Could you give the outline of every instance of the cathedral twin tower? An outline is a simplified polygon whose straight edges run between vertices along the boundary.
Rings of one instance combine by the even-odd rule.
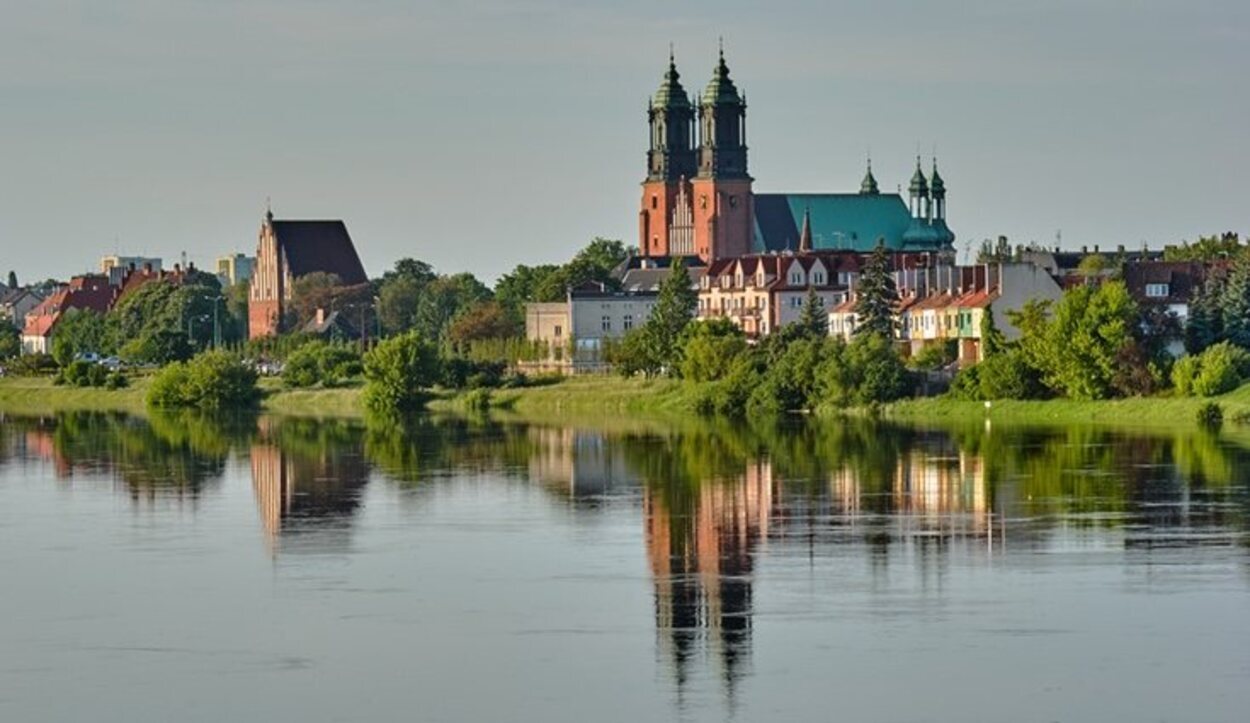
[[[880,245],[894,251],[953,253],[954,234],[946,224],[946,186],[935,166],[927,179],[918,159],[905,202],[900,194],[880,193],[870,166],[858,193],[754,193],[747,163],[746,101],[731,79],[722,50],[708,85],[692,99],[683,87],[672,54],[663,81],[648,105],[650,139],[639,219],[639,247],[644,257],[696,257],[704,263],[759,251],[808,250],[842,250],[868,252]]]
[[[722,50],[713,76],[695,104],[682,86],[672,55],[662,84],[649,105],[650,142],[647,177],[643,184],[642,208],[640,212],[640,248],[644,257],[697,256],[704,261],[747,254],[751,249],[753,232],[752,178],[748,175],[745,133],[746,102],[730,78]]]

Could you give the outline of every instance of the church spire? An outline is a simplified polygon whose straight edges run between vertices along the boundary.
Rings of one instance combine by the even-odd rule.
[[[812,243],[812,236],[810,220],[810,207],[805,209],[802,228],[799,241],[799,252],[809,252],[813,250]]]
[[[695,131],[695,110],[690,97],[681,84],[673,50],[670,44],[669,62],[660,87],[650,100],[648,111],[651,141],[648,156],[648,179],[674,181],[683,176],[693,176],[696,170],[696,157],[694,145]]]
[[[875,195],[879,194],[879,189],[877,181],[873,175],[871,163],[871,158],[869,157],[867,163],[867,171],[861,183],[860,193],[864,195]]]

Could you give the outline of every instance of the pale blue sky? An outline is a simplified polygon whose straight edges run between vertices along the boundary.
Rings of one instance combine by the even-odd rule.
[[[0,274],[13,267],[26,279],[92,269],[103,253],[150,253],[173,261],[183,249],[201,265],[232,249],[251,252],[267,195],[281,218],[344,218],[372,276],[403,255],[427,259],[443,271],[472,270],[489,279],[517,264],[562,260],[595,234],[636,242],[638,187],[644,172],[646,98],[659,84],[671,40],[688,89],[707,83],[722,33],[733,76],[747,92],[750,165],[759,191],[850,191],[858,186],[869,146],[883,190],[907,181],[916,152],[936,149],[948,187],[950,224],[962,242],[1005,233],[1016,241],[1052,241],[1060,228],[1066,246],[1163,243],[1224,230],[1250,231],[1250,4],[1242,0],[1090,0],[845,3],[710,1],[601,3],[560,0],[404,2],[393,0],[0,0]]]

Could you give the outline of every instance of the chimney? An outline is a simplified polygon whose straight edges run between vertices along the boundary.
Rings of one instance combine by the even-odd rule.
[[[315,321],[317,325],[322,325],[325,321],[325,310],[321,307],[317,307],[315,314]]]
[[[1088,246],[1083,245],[1081,248],[1081,253],[1084,254],[1088,254]]]
[[[1117,253],[1120,254],[1124,254],[1125,252],[1125,247],[1122,243],[1117,246]]]
[[[1095,244],[1094,247],[1094,252],[1095,254],[1099,253],[1099,245]]]

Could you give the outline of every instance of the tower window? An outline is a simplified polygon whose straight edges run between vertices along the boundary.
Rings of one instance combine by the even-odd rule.
[[[658,196],[653,194],[651,201],[651,205],[652,209],[658,209]]]

